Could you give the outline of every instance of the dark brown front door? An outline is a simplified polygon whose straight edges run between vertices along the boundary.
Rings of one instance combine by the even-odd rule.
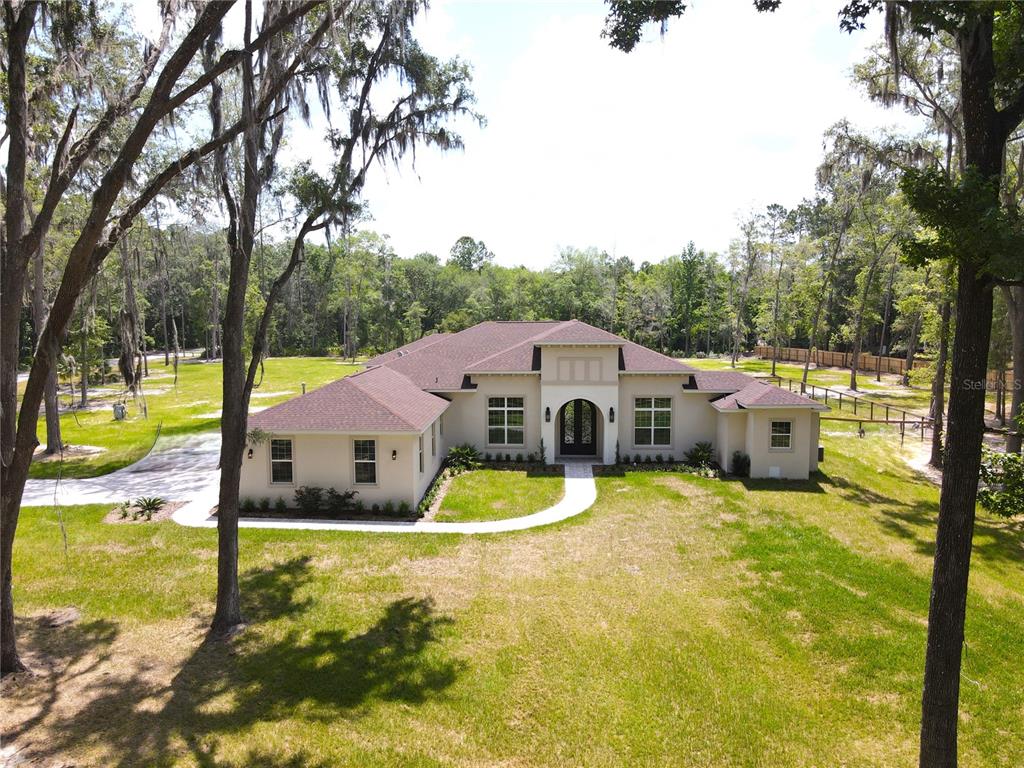
[[[560,454],[569,456],[578,455],[584,456],[596,454],[596,407],[587,400],[577,399],[565,404],[561,409],[559,417],[560,425]]]

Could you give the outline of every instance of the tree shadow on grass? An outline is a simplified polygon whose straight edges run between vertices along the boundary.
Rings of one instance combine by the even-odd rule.
[[[102,752],[105,766],[172,765],[185,753],[206,768],[228,765],[265,766],[269,768],[310,768],[321,765],[291,748],[284,757],[255,745],[246,758],[227,761],[216,756],[222,737],[246,732],[255,724],[279,721],[322,722],[359,717],[383,702],[424,703],[452,685],[465,665],[448,657],[438,643],[453,620],[437,614],[430,600],[405,598],[391,602],[373,624],[358,634],[339,628],[275,627],[276,620],[295,618],[311,607],[313,600],[296,595],[311,580],[309,558],[298,558],[244,576],[241,587],[246,616],[256,623],[230,643],[207,639],[200,644],[169,681],[155,681],[145,668],[118,675],[97,676],[83,690],[83,705],[66,714],[54,712],[47,724],[47,744],[32,751],[40,758],[55,758],[89,746]]]

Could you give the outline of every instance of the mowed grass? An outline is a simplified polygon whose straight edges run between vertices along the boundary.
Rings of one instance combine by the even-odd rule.
[[[124,422],[113,419],[112,405],[119,400],[119,383],[102,387],[90,398],[96,408],[61,415],[62,437],[66,444],[92,446],[105,449],[102,453],[81,457],[67,457],[63,460],[33,461],[30,476],[36,478],[72,478],[93,477],[111,472],[139,460],[150,450],[158,433],[162,436],[184,435],[219,429],[222,398],[222,367],[220,363],[189,362],[179,365],[178,385],[174,385],[173,368],[150,361],[150,377],[143,382],[144,401],[148,416],[143,414],[143,398],[126,400],[128,415]],[[356,371],[361,368],[332,358],[270,358],[265,362],[263,379],[253,393],[251,409],[273,405],[300,394],[303,381],[308,391]],[[45,444],[45,418],[41,415],[37,434],[41,444]]]
[[[823,473],[809,482],[721,481],[667,473],[636,473],[598,478],[598,503],[583,515],[543,529],[483,537],[351,534],[241,530],[242,599],[250,626],[230,644],[203,642],[214,593],[217,533],[173,524],[104,525],[102,507],[64,509],[66,551],[58,518],[51,509],[24,509],[15,549],[15,596],[23,647],[43,673],[6,687],[0,722],[6,740],[40,758],[100,766],[891,766],[915,763],[932,549],[938,492],[907,469],[892,438],[827,438]],[[960,748],[964,766],[1024,765],[1024,726],[1019,641],[1024,632],[1024,535],[1020,525],[980,515],[975,534],[963,673]],[[77,623],[52,630],[38,617],[72,604],[83,612]]]
[[[479,469],[458,475],[453,480],[441,504],[436,520],[449,522],[482,521],[512,518],[531,514],[555,505],[564,496],[564,477],[560,475],[530,475],[525,471],[509,470]]]

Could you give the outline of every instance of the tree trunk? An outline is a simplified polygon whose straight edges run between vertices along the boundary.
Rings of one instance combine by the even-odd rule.
[[[60,422],[57,371],[54,366],[48,375],[44,392],[44,404],[46,431],[46,455],[52,455],[60,452],[63,448]],[[33,322],[35,333],[35,343],[38,344],[42,329],[45,324],[47,311],[45,299],[44,270],[45,238],[42,238],[34,258],[34,266],[32,304]]]
[[[947,435],[931,591],[922,704],[921,745],[919,759],[920,768],[954,768],[957,763],[958,699],[969,571],[984,426],[985,386],[994,294],[990,280],[967,260],[958,266],[957,321],[953,347]],[[994,10],[987,5],[968,17],[957,37],[960,52],[966,164],[993,181],[991,206],[999,206],[998,192],[1005,144],[1009,132],[994,104],[995,65],[993,47]]]
[[[1012,375],[1011,402],[1009,416],[1011,428],[1007,436],[1006,449],[1008,453],[1020,453],[1022,448],[1022,437],[1021,433],[1024,428],[1019,422],[1024,404],[1024,286],[1002,287],[1009,310],[1012,336]]]
[[[884,306],[883,322],[882,326],[876,363],[876,382],[880,382],[881,362],[881,358],[887,353],[886,338],[888,331],[891,312],[892,295],[895,273],[898,261],[898,257],[894,256],[888,279],[886,296]]]
[[[937,469],[942,469],[943,443],[943,428],[945,416],[945,384],[948,352],[951,315],[951,302],[947,299],[942,302],[940,313],[940,343],[932,394],[933,412],[933,429],[929,464]]]
[[[778,319],[780,307],[781,280],[784,262],[784,257],[782,252],[779,253],[779,264],[776,279],[776,283],[774,296],[772,324],[773,328],[773,349],[771,375],[776,376],[776,369],[779,352],[779,336]]]
[[[910,380],[910,372],[913,366],[915,358],[923,315],[920,311],[915,316],[908,342],[908,346],[906,355],[904,372],[901,381],[904,386],[909,386]]]
[[[33,439],[27,451],[16,451],[18,390],[17,377],[19,357],[21,312],[29,254],[22,243],[25,230],[26,197],[25,192],[29,129],[26,70],[26,52],[34,21],[37,5],[25,3],[18,8],[8,7],[5,12],[16,18],[7,30],[7,89],[6,118],[8,133],[7,185],[4,216],[5,246],[0,257],[0,544],[0,676],[26,669],[17,651],[12,590],[12,562],[13,546],[24,482],[37,440]],[[39,400],[30,409],[34,409],[33,419],[38,420]]]
[[[862,346],[863,319],[872,282],[880,258],[876,257],[870,266],[855,319],[855,331],[853,340],[852,357],[850,364],[851,375],[849,388],[857,392],[857,373]]]

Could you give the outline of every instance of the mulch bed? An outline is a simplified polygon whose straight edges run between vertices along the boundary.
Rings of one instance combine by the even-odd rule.
[[[274,509],[264,511],[258,510],[240,513],[239,519],[269,519],[296,522],[300,521],[323,522],[414,522],[422,518],[418,514],[412,513],[405,515],[394,514],[388,515],[378,511],[366,510],[362,512],[352,511],[346,512],[342,515],[332,515],[324,511],[320,511],[313,516],[309,516],[296,509],[290,509],[284,512],[279,512]],[[218,512],[218,507],[214,506],[211,511],[211,516],[216,517]]]
[[[132,516],[136,509],[134,506],[129,510],[129,515],[123,519],[121,516],[121,512],[119,508],[113,508],[104,518],[102,522],[116,524],[136,524],[143,523],[158,522],[170,519],[174,512],[183,506],[187,502],[181,501],[167,501],[159,511],[153,514],[149,521],[141,514],[134,520]]]

